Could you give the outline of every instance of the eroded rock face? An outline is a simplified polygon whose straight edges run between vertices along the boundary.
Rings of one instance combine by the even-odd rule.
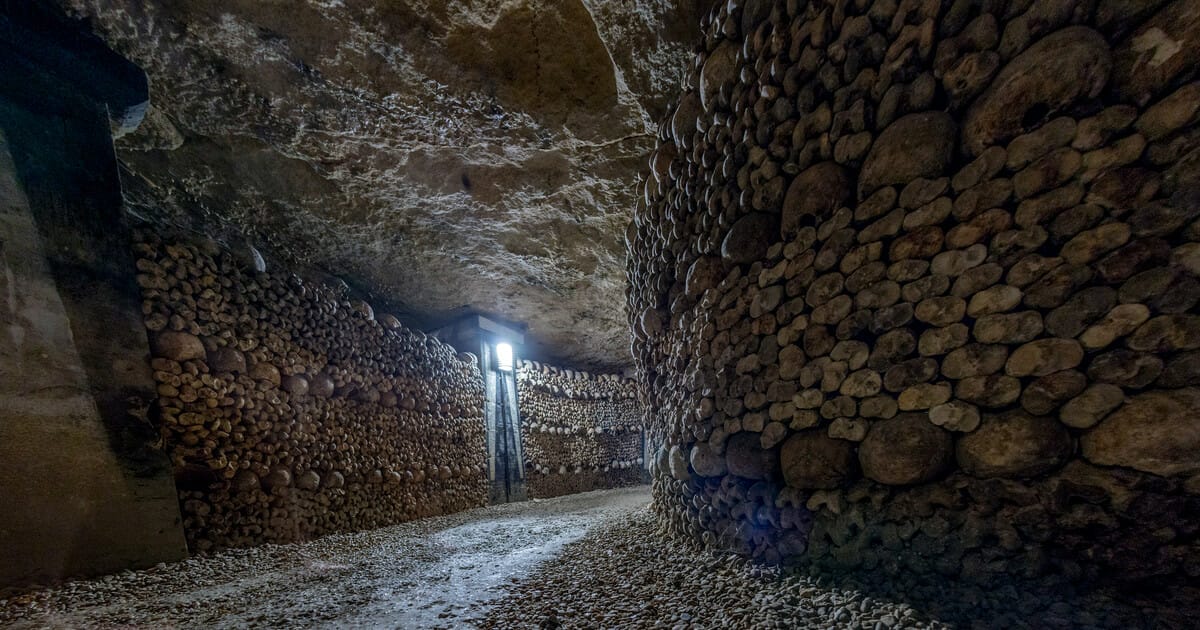
[[[647,391],[652,441],[704,453],[726,450],[727,475],[715,464],[685,480],[659,473],[655,479],[656,507],[669,533],[770,561],[787,560],[832,567],[935,572],[974,582],[1050,571],[1110,579],[1187,574],[1200,560],[1190,513],[1200,509],[1200,447],[1195,443],[1200,337],[1200,187],[1195,144],[1200,128],[1196,66],[1182,63],[1196,49],[1194,4],[1178,0],[1147,2],[764,2],[722,2],[705,21],[705,36],[675,113],[664,117],[658,141],[670,164],[656,163],[628,233],[631,323],[647,308],[660,314],[661,328],[635,341],[633,350]],[[766,459],[777,445],[782,485]]]
[[[446,3],[440,0],[318,2],[281,0],[58,0],[65,9],[86,18],[101,38],[147,70],[152,88],[151,110],[142,129],[117,141],[131,209],[139,215],[231,239],[243,234],[267,253],[334,273],[375,298],[403,307],[414,324],[429,324],[468,306],[530,324],[531,339],[575,364],[628,366],[628,333],[619,307],[624,290],[622,232],[633,204],[636,173],[654,142],[650,122],[663,114],[696,36],[701,1],[593,0]]]

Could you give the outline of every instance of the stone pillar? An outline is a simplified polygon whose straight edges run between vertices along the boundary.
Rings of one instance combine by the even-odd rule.
[[[152,423],[154,391],[127,226],[121,213],[121,193],[111,134],[135,127],[148,97],[143,73],[59,16],[36,3],[5,7],[0,23],[0,62],[6,67],[0,82],[0,315],[4,329],[0,342],[0,481],[0,586],[148,566],[186,557],[175,490],[166,456],[155,445],[159,437]]]

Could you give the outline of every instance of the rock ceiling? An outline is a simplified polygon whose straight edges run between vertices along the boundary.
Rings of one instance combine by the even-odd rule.
[[[653,143],[654,124],[678,87],[706,0],[58,0],[116,49],[143,67],[151,80],[152,107],[139,131],[117,140],[132,212],[223,238],[238,234],[288,262],[322,269],[404,312],[396,314],[427,325],[469,308],[527,323],[534,346],[549,349],[551,357],[591,367],[619,367],[631,363],[624,305],[624,229],[635,201],[635,180]]]

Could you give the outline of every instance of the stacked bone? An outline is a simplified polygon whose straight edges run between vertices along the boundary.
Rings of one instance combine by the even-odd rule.
[[[482,505],[486,499],[482,380],[474,359],[418,332],[406,329],[391,315],[376,316],[368,303],[345,299],[335,290],[274,270],[266,272],[256,251],[237,258],[209,243],[164,242],[157,234],[140,233],[136,247],[144,313],[152,347],[164,445],[175,466],[187,538],[193,550],[300,540],[328,533],[375,527]]]
[[[1200,315],[1200,82],[1200,13],[1190,1],[864,0],[850,2],[733,0],[714,6],[682,96],[663,122],[640,204],[627,233],[630,319],[635,357],[648,397],[657,507],[668,533],[767,559],[950,572],[981,580],[1002,572],[1079,571],[1129,577],[1197,570],[1200,498]]]
[[[643,408],[638,399],[638,387],[635,381],[612,374],[596,374],[556,367],[523,360],[517,369],[518,395],[522,427],[523,447],[530,495],[542,498],[606,488],[619,487],[641,483],[643,474],[642,438]]]

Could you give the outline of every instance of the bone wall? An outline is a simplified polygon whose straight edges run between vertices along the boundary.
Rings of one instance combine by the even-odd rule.
[[[174,465],[187,539],[193,550],[301,540],[329,533],[374,527],[486,505],[483,388],[476,358],[403,326],[392,315],[376,315],[368,303],[347,298],[344,292],[265,265],[258,253],[244,246],[234,254],[210,242],[188,242],[143,230],[135,247],[145,322],[151,341],[163,445]]]
[[[517,370],[518,398],[529,496],[544,498],[599,489],[621,487],[642,483],[644,474],[642,448],[643,408],[639,400],[637,382],[610,374],[594,374],[522,360]]]
[[[766,1],[719,2],[703,24],[705,32],[679,99],[660,126],[659,142],[627,235],[630,319],[639,374],[648,396],[656,507],[669,534],[765,559],[843,568],[934,571],[978,581],[1044,573],[1129,579],[1197,572],[1200,501],[1200,324],[1200,89],[1193,60],[1200,56],[1200,11],[1193,2],[890,0],[838,2]]]

